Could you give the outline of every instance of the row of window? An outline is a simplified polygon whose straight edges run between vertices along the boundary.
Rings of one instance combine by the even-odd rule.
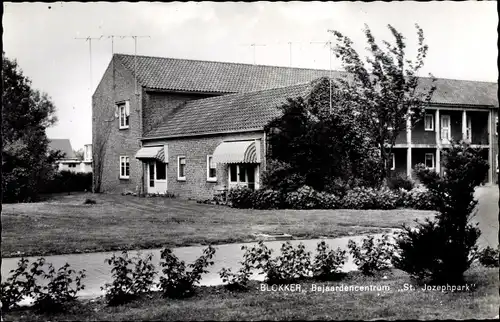
[[[424,125],[425,131],[434,131],[434,114],[425,114],[424,121]],[[447,136],[449,136],[450,121],[450,117],[447,115],[443,115],[441,122],[442,133],[447,133],[446,137]],[[471,118],[467,116],[466,125],[466,136],[469,140],[471,137],[472,131]],[[495,134],[498,135],[497,129],[498,127],[498,117],[496,117],[495,120]]]
[[[130,173],[130,158],[127,156],[120,156],[120,179],[129,179]],[[207,181],[213,182],[217,182],[216,171],[216,165],[213,161],[212,155],[208,155],[206,160],[207,164]],[[185,181],[186,179],[185,167],[186,167],[186,156],[178,156],[177,161],[177,170],[178,168],[177,179],[180,181]],[[156,179],[166,179],[166,169],[163,167],[158,167],[157,165],[156,170]],[[155,171],[150,171],[150,174],[154,174]],[[154,179],[153,177],[149,179]]]

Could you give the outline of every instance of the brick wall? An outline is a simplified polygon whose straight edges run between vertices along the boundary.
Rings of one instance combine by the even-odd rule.
[[[138,139],[141,135],[140,104],[141,94],[135,96],[135,82],[132,75],[115,57],[105,72],[93,96],[93,126],[92,130],[93,138],[93,158],[95,163],[102,158],[102,177],[101,192],[122,192],[128,190],[134,190],[141,184],[142,164],[133,157],[140,147],[140,143]],[[116,117],[116,104],[126,100],[130,101],[130,111],[129,128],[120,130],[118,117]],[[130,160],[130,179],[120,179],[120,156],[128,156]],[[115,90],[113,93],[113,61],[114,67]],[[100,152],[99,145],[104,153],[104,158]]]
[[[167,179],[168,191],[180,196],[182,198],[207,199],[213,197],[214,187],[228,184],[227,169],[227,165],[223,164],[217,164],[217,182],[207,182],[206,167],[206,161],[207,155],[211,155],[220,143],[227,140],[261,139],[261,154],[260,177],[265,166],[264,157],[264,147],[263,132],[248,132],[250,133],[232,134],[174,139],[164,140],[151,140],[145,141],[144,146],[162,145],[167,144],[169,157],[167,168]],[[186,156],[186,165],[185,169],[186,181],[177,181],[177,160],[178,156]],[[148,188],[144,186],[145,191]]]

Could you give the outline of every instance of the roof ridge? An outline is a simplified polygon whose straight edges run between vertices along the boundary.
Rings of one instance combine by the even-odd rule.
[[[305,71],[303,70],[315,71],[330,72],[330,70],[328,69],[298,67],[278,66],[274,65],[256,64],[237,62],[220,61],[212,60],[191,59],[183,58],[168,57],[145,55],[136,55],[138,57],[160,59],[166,60],[187,61],[195,62],[214,63],[232,65],[252,66],[259,67],[266,67],[283,69],[288,70],[298,70]],[[483,83],[493,84],[497,84],[497,82],[487,81],[482,81],[466,79],[451,78],[441,77],[434,77],[438,80],[442,80],[463,81]],[[134,57],[135,55],[131,54],[118,53],[114,53],[115,56],[125,56]],[[331,70],[331,72],[341,73],[348,73],[343,70]],[[428,76],[418,76],[418,78],[423,79],[432,79]]]

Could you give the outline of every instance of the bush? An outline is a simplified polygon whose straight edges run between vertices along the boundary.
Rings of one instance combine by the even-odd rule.
[[[450,149],[444,152],[444,167],[447,173],[443,176],[420,165],[416,167],[417,177],[427,188],[431,196],[432,207],[438,211],[436,218],[432,220],[428,219],[415,230],[407,228],[400,234],[397,243],[400,253],[394,260],[395,266],[418,278],[427,278],[436,283],[461,283],[463,279],[463,274],[470,266],[477,255],[477,247],[476,242],[480,235],[480,230],[469,223],[476,210],[477,200],[473,199],[475,187],[481,185],[487,173],[489,167],[480,149],[472,149],[467,145],[453,143]]]
[[[403,190],[409,191],[413,189],[415,185],[413,181],[410,178],[401,176],[402,175],[398,175],[388,178],[387,183],[388,188],[392,190],[398,191],[401,189],[405,189]]]
[[[375,195],[374,202],[374,209],[386,209],[384,210],[395,209],[402,205],[402,198],[401,194],[386,187],[382,187],[381,189],[377,190]]]
[[[344,264],[347,258],[346,255],[346,251],[344,251],[339,248],[336,250],[330,250],[328,245],[324,241],[320,241],[317,246],[317,252],[315,256],[314,261],[312,265],[312,270],[314,278],[324,281],[327,280],[332,280],[337,278],[341,275],[340,269]]]
[[[251,197],[252,203],[252,208],[259,209],[280,209],[284,208],[285,204],[284,196],[280,192],[272,190],[265,189],[261,189],[253,192]]]
[[[278,191],[282,193],[286,193],[294,191],[305,184],[305,177],[295,172],[291,165],[289,163],[278,161],[279,160],[270,159],[266,167],[266,170],[263,172],[262,177],[263,186],[267,189]]]
[[[227,288],[233,290],[243,290],[247,288],[249,280],[257,258],[261,259],[262,257],[261,253],[258,252],[256,247],[254,245],[250,250],[247,246],[242,246],[241,249],[245,251],[242,262],[240,262],[241,266],[238,272],[234,273],[229,269],[223,267],[219,273],[222,280],[226,285]],[[259,248],[261,251],[265,248]],[[262,241],[259,245],[263,245]]]
[[[363,239],[361,246],[352,240],[347,241],[350,254],[353,256],[355,263],[363,274],[368,275],[373,275],[377,272],[390,268],[392,258],[394,251],[394,246],[389,241],[389,235],[382,235],[382,237],[375,240],[374,236],[369,236]]]
[[[65,170],[56,173],[43,187],[41,193],[52,193],[75,192],[92,191],[92,173],[77,173]]]
[[[317,192],[312,188],[308,186],[303,186],[296,191],[291,192],[286,195],[285,200],[287,206],[293,209],[335,209],[338,205],[338,199],[334,195],[323,192]]]
[[[375,207],[377,194],[375,189],[371,188],[359,187],[355,187],[347,192],[347,193],[343,198],[341,202],[341,207],[348,209],[372,209]]]
[[[409,191],[402,189],[400,189],[402,207],[415,209],[420,210],[436,210],[436,202],[433,195],[429,191],[426,187],[422,185],[418,185]]]
[[[485,248],[478,254],[479,263],[480,262],[483,266],[488,267],[499,267],[499,249],[494,249],[489,246]]]
[[[84,204],[97,204],[97,202],[93,199],[91,199],[87,198],[84,202]]]
[[[253,198],[254,194],[253,190],[250,189],[246,187],[237,187],[229,190],[228,197],[228,201],[230,202],[232,207],[236,208],[245,209],[252,208],[253,206]]]
[[[203,252],[203,253],[194,263],[187,265],[191,270],[187,271],[186,266],[184,261],[180,261],[173,253],[171,249],[165,247],[161,252],[161,260],[160,265],[163,269],[162,270],[163,276],[160,277],[160,289],[165,297],[176,298],[185,298],[193,295],[195,285],[199,283],[202,274],[208,273],[207,267],[215,263],[211,260],[215,254],[215,250],[212,246],[208,246]]]
[[[84,270],[77,272],[71,269],[67,263],[57,270],[50,263],[48,266],[48,272],[44,271],[43,267],[46,263],[44,258],[40,258],[32,263],[29,269],[29,261],[22,257],[18,262],[18,267],[14,270],[10,270],[10,276],[1,285],[0,289],[2,308],[7,311],[18,307],[18,303],[25,297],[30,297],[34,299],[34,307],[38,310],[44,312],[54,312],[63,311],[68,303],[75,301],[77,297],[76,294],[85,288],[81,282],[85,275]],[[47,279],[48,283],[42,287],[39,283],[43,279]],[[72,287],[73,281],[75,282],[75,288]]]
[[[113,283],[107,283],[101,289],[106,291],[105,299],[109,305],[118,305],[126,303],[137,297],[139,295],[150,291],[153,284],[156,273],[152,260],[152,254],[147,254],[144,258],[139,254],[134,257],[129,257],[128,252],[124,250],[120,256],[113,254],[111,258],[106,259],[105,262],[113,267],[111,271],[113,279]]]

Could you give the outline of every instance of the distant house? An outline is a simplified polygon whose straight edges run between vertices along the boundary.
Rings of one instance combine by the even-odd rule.
[[[92,172],[92,145],[88,144],[84,146],[84,159],[82,160],[76,157],[74,153],[69,139],[50,139],[49,144],[49,149],[53,151],[60,151],[64,153],[64,157],[56,161],[58,165],[58,169],[59,171],[84,172]]]
[[[265,171],[268,151],[267,135],[263,127],[280,113],[276,107],[290,98],[309,95],[311,82],[323,76],[339,77],[341,73],[336,71],[306,69],[140,56],[115,54],[93,96],[93,141],[95,166],[101,169],[101,192],[121,192],[128,190],[149,193],[172,193],[188,198],[210,198],[215,191],[243,185],[255,189],[261,187],[261,174]],[[497,84],[463,80],[437,79],[437,89],[426,111],[425,119],[414,128],[399,135],[392,158],[392,171],[411,176],[415,164],[422,163],[438,172],[443,172],[441,153],[448,148],[451,139],[463,139],[485,150],[485,157],[490,165],[487,181],[496,183],[498,175],[498,136],[495,130],[498,118]]]

